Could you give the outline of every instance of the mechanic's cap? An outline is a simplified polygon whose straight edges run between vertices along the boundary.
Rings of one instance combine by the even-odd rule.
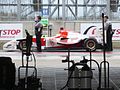
[[[106,15],[103,16],[108,19],[109,17]]]
[[[108,15],[105,15],[101,16],[101,19],[103,17],[109,19]]]

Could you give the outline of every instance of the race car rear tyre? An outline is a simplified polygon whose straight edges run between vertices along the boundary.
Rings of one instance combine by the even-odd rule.
[[[18,44],[18,46],[21,51],[26,50],[26,40],[22,41],[21,40]]]
[[[89,50],[94,51],[96,51],[97,41],[95,39],[89,38],[91,39],[86,39],[84,43],[84,48],[85,46],[86,51],[91,51]]]

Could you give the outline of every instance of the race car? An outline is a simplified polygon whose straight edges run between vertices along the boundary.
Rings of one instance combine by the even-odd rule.
[[[57,48],[61,49],[70,48],[74,49],[75,48],[79,48],[79,49],[83,48],[87,50],[88,52],[88,50],[95,51],[96,49],[101,47],[102,45],[102,36],[99,31],[100,30],[97,30],[96,26],[91,26],[87,29],[86,29],[84,33],[81,33],[69,30],[64,28],[60,28],[59,33],[54,36],[50,37],[45,36],[43,35],[41,39],[41,47],[42,49]],[[14,50],[18,49],[22,50],[26,48],[25,44],[26,42],[25,37],[24,39],[18,40],[13,40],[3,45],[3,50]],[[35,47],[36,49],[36,37],[34,36],[33,35],[32,42],[32,48],[34,48]]]

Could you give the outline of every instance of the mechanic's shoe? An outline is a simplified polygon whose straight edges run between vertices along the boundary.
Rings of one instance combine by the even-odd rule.
[[[37,51],[40,52],[42,52],[42,49],[39,47],[37,47]]]
[[[41,49],[37,49],[38,52],[42,52],[42,50]]]
[[[38,50],[38,52],[42,52],[42,50]]]

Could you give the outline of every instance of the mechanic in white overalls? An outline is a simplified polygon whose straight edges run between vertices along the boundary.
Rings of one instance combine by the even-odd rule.
[[[41,16],[36,16],[35,19],[35,23],[36,21],[35,26],[35,31],[36,39],[37,51],[41,52],[42,51],[41,48],[41,39],[43,26],[40,21],[41,21]]]
[[[105,41],[106,51],[112,51],[113,50],[112,45],[112,39],[113,33],[112,28],[112,24],[109,20],[109,18],[106,14],[104,17],[104,23],[105,37]]]

